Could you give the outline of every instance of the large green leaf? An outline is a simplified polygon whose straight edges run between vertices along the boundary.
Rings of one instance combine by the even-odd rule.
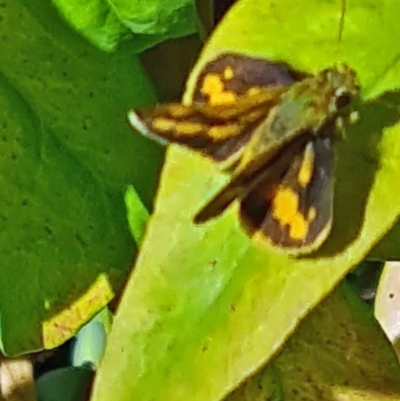
[[[126,109],[135,104],[142,105],[154,100],[154,93],[135,56],[125,50],[116,55],[102,54],[71,32],[45,0],[5,1],[0,9],[1,29],[0,82],[1,143],[0,176],[2,187],[0,199],[0,244],[1,266],[0,282],[1,332],[4,351],[10,354],[56,345],[63,341],[109,300],[113,291],[118,290],[131,264],[135,246],[129,232],[124,201],[125,190],[130,183],[146,205],[150,206],[161,156],[160,151],[152,143],[132,134],[126,122]]]
[[[399,45],[397,40],[400,30],[396,17],[400,11],[400,5],[391,1],[310,1],[305,3],[294,0],[271,1],[241,0],[231,11],[210,39],[190,78],[185,100],[190,100],[193,83],[204,64],[223,52],[238,52],[275,61],[283,61],[300,71],[312,73],[342,61],[357,71],[362,87],[360,102],[356,105],[360,113],[360,122],[347,129],[345,138],[337,147],[337,159],[333,232],[320,251],[310,257],[295,259],[282,252],[258,248],[242,231],[232,209],[221,217],[203,226],[194,226],[190,220],[204,203],[226,180],[208,160],[176,146],[169,147],[155,208],[133,276],[126,289],[95,386],[93,400],[104,401],[113,398],[120,400],[218,400],[269,360],[293,331],[301,319],[332,290],[348,271],[363,258],[394,224],[400,212],[398,178],[400,174],[399,129],[397,125],[397,95],[389,96],[384,92],[400,89]]]

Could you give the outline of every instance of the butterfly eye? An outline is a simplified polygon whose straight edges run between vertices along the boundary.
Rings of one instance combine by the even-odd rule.
[[[345,107],[350,104],[351,100],[351,98],[350,94],[345,93],[340,95],[335,99],[335,103],[338,110]]]

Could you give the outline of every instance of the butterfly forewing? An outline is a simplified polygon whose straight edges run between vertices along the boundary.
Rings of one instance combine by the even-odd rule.
[[[225,54],[207,64],[199,75],[194,88],[193,97],[193,103],[208,103],[212,105],[224,103],[233,103],[242,96],[250,92],[253,92],[261,88],[271,88],[277,86],[290,86],[295,81],[284,64],[274,63],[270,63],[263,59],[257,59],[234,54]]]
[[[187,106],[178,103],[157,106],[150,109],[132,111],[129,115],[131,124],[142,133],[162,142],[175,142],[197,150],[217,160],[224,160],[241,147],[248,141],[253,130],[265,117],[268,113],[280,100],[280,96],[286,91],[288,87],[279,86],[266,89],[261,88],[241,96],[233,103],[229,103],[214,105],[207,103],[194,104]]]
[[[132,110],[129,114],[129,120],[132,126],[144,135],[163,143],[174,142],[190,147],[218,161],[223,161],[232,157],[239,158],[254,129],[268,114],[271,108],[280,102],[280,97],[294,81],[285,66],[268,63],[268,61],[232,55],[225,55],[206,65],[196,82],[193,97],[193,103],[189,105],[184,105],[180,103],[162,105],[142,110]]]

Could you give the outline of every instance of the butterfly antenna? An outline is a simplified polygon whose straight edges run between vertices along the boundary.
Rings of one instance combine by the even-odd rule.
[[[346,0],[342,0],[342,7],[340,21],[339,25],[338,40],[339,44],[342,40],[342,38],[344,27],[344,21],[346,10],[347,5]]]

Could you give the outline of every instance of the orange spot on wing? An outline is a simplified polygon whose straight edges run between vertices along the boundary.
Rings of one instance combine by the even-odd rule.
[[[237,98],[236,94],[232,91],[228,90],[225,90],[224,83],[221,78],[221,76],[215,73],[210,73],[204,77],[203,86],[202,84],[201,93],[208,97],[209,104],[213,105],[230,104],[236,102]]]
[[[295,240],[301,240],[305,238],[308,232],[309,224],[316,216],[316,211],[313,207],[310,211],[307,220],[305,217],[299,210],[299,195],[290,188],[278,187],[278,188],[272,199],[271,203],[273,216],[282,226],[288,227],[290,237]]]
[[[230,138],[235,136],[241,133],[241,132],[240,128],[238,124],[228,124],[230,125],[217,126],[211,127],[208,131],[208,136],[214,139],[216,139],[221,140]]]
[[[259,94],[261,92],[261,88],[256,86],[249,88],[246,93],[247,95],[252,96]]]
[[[163,117],[158,117],[152,120],[152,127],[155,131],[162,132],[169,132],[175,129],[176,127],[176,122],[173,120]]]
[[[303,155],[303,159],[299,169],[298,176],[297,175],[298,183],[303,187],[307,187],[309,184],[312,178],[314,170],[315,154],[312,145],[308,145],[305,150]]]
[[[309,222],[314,221],[317,216],[317,209],[315,207],[311,207],[308,212],[308,214],[307,218]]]
[[[177,133],[181,135],[193,136],[201,133],[204,131],[204,127],[201,123],[191,122],[178,122],[176,126]]]
[[[209,96],[215,93],[219,93],[223,92],[224,88],[224,84],[219,75],[214,73],[207,74],[204,78],[203,84],[201,89],[201,93]]]
[[[296,240],[300,240],[305,238],[307,234],[308,230],[308,224],[307,222],[301,214],[296,214],[293,219],[289,227],[290,228],[289,233],[290,237]]]
[[[193,111],[188,107],[186,107],[181,104],[169,104],[168,107],[167,113],[173,118],[177,119],[181,119],[190,117],[193,113]]]
[[[225,80],[229,80],[233,78],[234,78],[234,72],[232,68],[228,66],[229,67],[226,67],[223,73],[223,77]]]

